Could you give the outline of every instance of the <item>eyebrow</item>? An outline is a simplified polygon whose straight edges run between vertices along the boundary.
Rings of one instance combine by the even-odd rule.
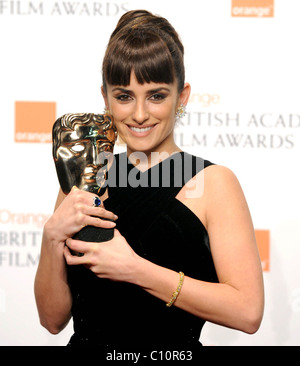
[[[165,87],[158,87],[160,88],[152,89],[147,91],[147,94],[152,94],[157,93],[163,91],[170,92],[170,89]],[[130,94],[128,95],[133,95],[134,93],[134,92],[128,89],[123,88],[119,87],[115,87],[117,88],[112,89],[112,92],[119,91],[123,93]]]

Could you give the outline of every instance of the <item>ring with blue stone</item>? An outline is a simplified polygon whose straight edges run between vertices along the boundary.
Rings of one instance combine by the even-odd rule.
[[[93,206],[95,207],[99,207],[101,205],[101,201],[96,195],[94,198]]]

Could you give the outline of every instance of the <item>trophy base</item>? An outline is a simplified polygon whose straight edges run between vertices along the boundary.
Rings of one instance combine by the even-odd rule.
[[[76,234],[73,237],[73,239],[89,242],[105,242],[113,239],[114,235],[114,228],[108,228],[110,229],[96,227],[92,226],[86,226]],[[72,255],[81,256],[84,254],[72,251],[71,250]]]

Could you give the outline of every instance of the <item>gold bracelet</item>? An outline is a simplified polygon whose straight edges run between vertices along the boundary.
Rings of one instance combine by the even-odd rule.
[[[167,307],[171,307],[173,305],[177,298],[181,290],[183,283],[184,278],[184,274],[183,272],[179,272],[180,276],[179,284],[178,285],[177,289],[173,294],[171,299],[169,303],[166,304]]]

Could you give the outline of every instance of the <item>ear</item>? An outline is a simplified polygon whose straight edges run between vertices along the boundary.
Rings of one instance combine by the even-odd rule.
[[[185,83],[184,86],[184,87],[179,96],[179,103],[178,108],[182,103],[185,107],[188,103],[191,92],[191,87],[189,83]]]
[[[103,85],[101,87],[101,91],[105,104],[106,109],[109,109],[108,100],[106,93],[105,93]]]

